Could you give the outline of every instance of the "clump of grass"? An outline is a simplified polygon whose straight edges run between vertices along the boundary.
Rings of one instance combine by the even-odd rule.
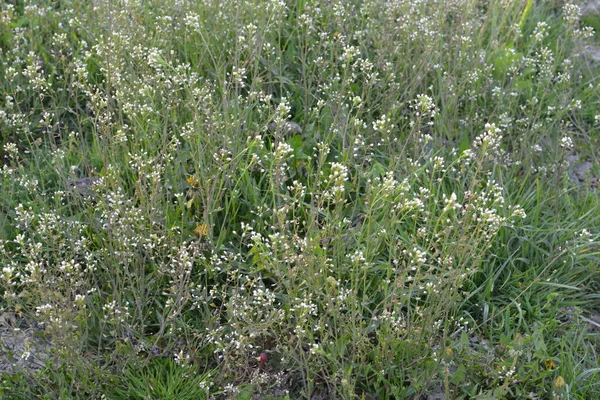
[[[449,398],[500,397],[585,398],[597,391],[598,356],[595,321],[598,284],[598,200],[591,187],[576,185],[570,177],[574,157],[593,157],[597,130],[595,73],[578,55],[593,32],[580,23],[577,5],[495,1],[312,2],[308,1],[184,1],[172,2],[25,2],[0,8],[0,59],[2,168],[0,172],[0,249],[2,310],[50,342],[46,368],[35,371],[15,367],[3,374],[2,394],[18,397],[20,390],[52,397],[188,398],[414,398],[431,393]]]

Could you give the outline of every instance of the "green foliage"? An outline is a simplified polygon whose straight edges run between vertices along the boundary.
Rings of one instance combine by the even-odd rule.
[[[208,389],[212,383],[208,374],[199,374],[198,369],[179,365],[170,359],[152,358],[146,366],[139,366],[135,365],[126,366],[123,372],[122,383],[115,386],[108,397],[115,399],[137,399],[141,400],[150,399],[187,399],[191,400],[207,398]]]
[[[11,371],[4,372],[0,395],[9,398],[213,398],[417,398],[421,397],[472,398],[592,398],[598,390],[598,336],[599,244],[597,67],[576,54],[595,39],[584,26],[595,26],[594,17],[579,18],[576,8],[556,2],[459,0],[328,2],[304,1],[23,1],[0,4],[0,317],[33,335]],[[44,369],[29,368],[27,362],[42,341],[48,352]]]

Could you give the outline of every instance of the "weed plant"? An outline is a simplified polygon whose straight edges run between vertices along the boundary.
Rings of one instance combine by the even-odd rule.
[[[597,196],[598,94],[597,69],[581,56],[595,32],[580,21],[579,6],[570,2],[483,0],[267,0],[93,0],[19,0],[0,4],[0,287],[3,322],[2,379],[0,394],[6,398],[206,399],[210,398],[403,399],[435,398],[460,399],[591,399],[600,397],[599,329],[600,297],[600,203]],[[582,183],[573,179],[573,168],[585,159],[593,164]],[[20,332],[28,332],[18,352],[5,345]]]

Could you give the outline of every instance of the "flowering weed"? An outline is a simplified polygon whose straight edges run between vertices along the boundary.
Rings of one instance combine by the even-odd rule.
[[[35,346],[21,346],[22,355],[0,348],[2,395],[89,398],[375,398],[390,399],[444,396],[448,398],[591,398],[598,390],[597,309],[600,205],[591,183],[597,174],[597,68],[580,56],[594,37],[576,4],[497,0],[299,1],[25,1],[0,5],[0,309],[15,324],[0,327],[0,340],[27,328],[46,344],[45,368],[32,370],[10,359],[30,357]],[[588,161],[583,179],[572,180],[575,160]]]

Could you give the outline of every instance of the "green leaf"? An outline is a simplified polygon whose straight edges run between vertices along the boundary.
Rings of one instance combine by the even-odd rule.
[[[464,365],[460,365],[452,375],[452,376],[449,381],[456,385],[459,385],[465,381],[467,370],[465,366]]]
[[[375,162],[372,166],[368,174],[374,178],[384,177],[382,176],[384,176],[386,172],[386,168],[380,163],[379,162]]]
[[[471,147],[471,142],[470,144],[469,136],[466,134],[464,134],[459,145],[458,152],[460,154]]]
[[[303,141],[302,136],[298,135],[294,135],[289,139],[289,143],[287,143],[291,146],[294,151],[294,153],[300,153],[303,149]]]

